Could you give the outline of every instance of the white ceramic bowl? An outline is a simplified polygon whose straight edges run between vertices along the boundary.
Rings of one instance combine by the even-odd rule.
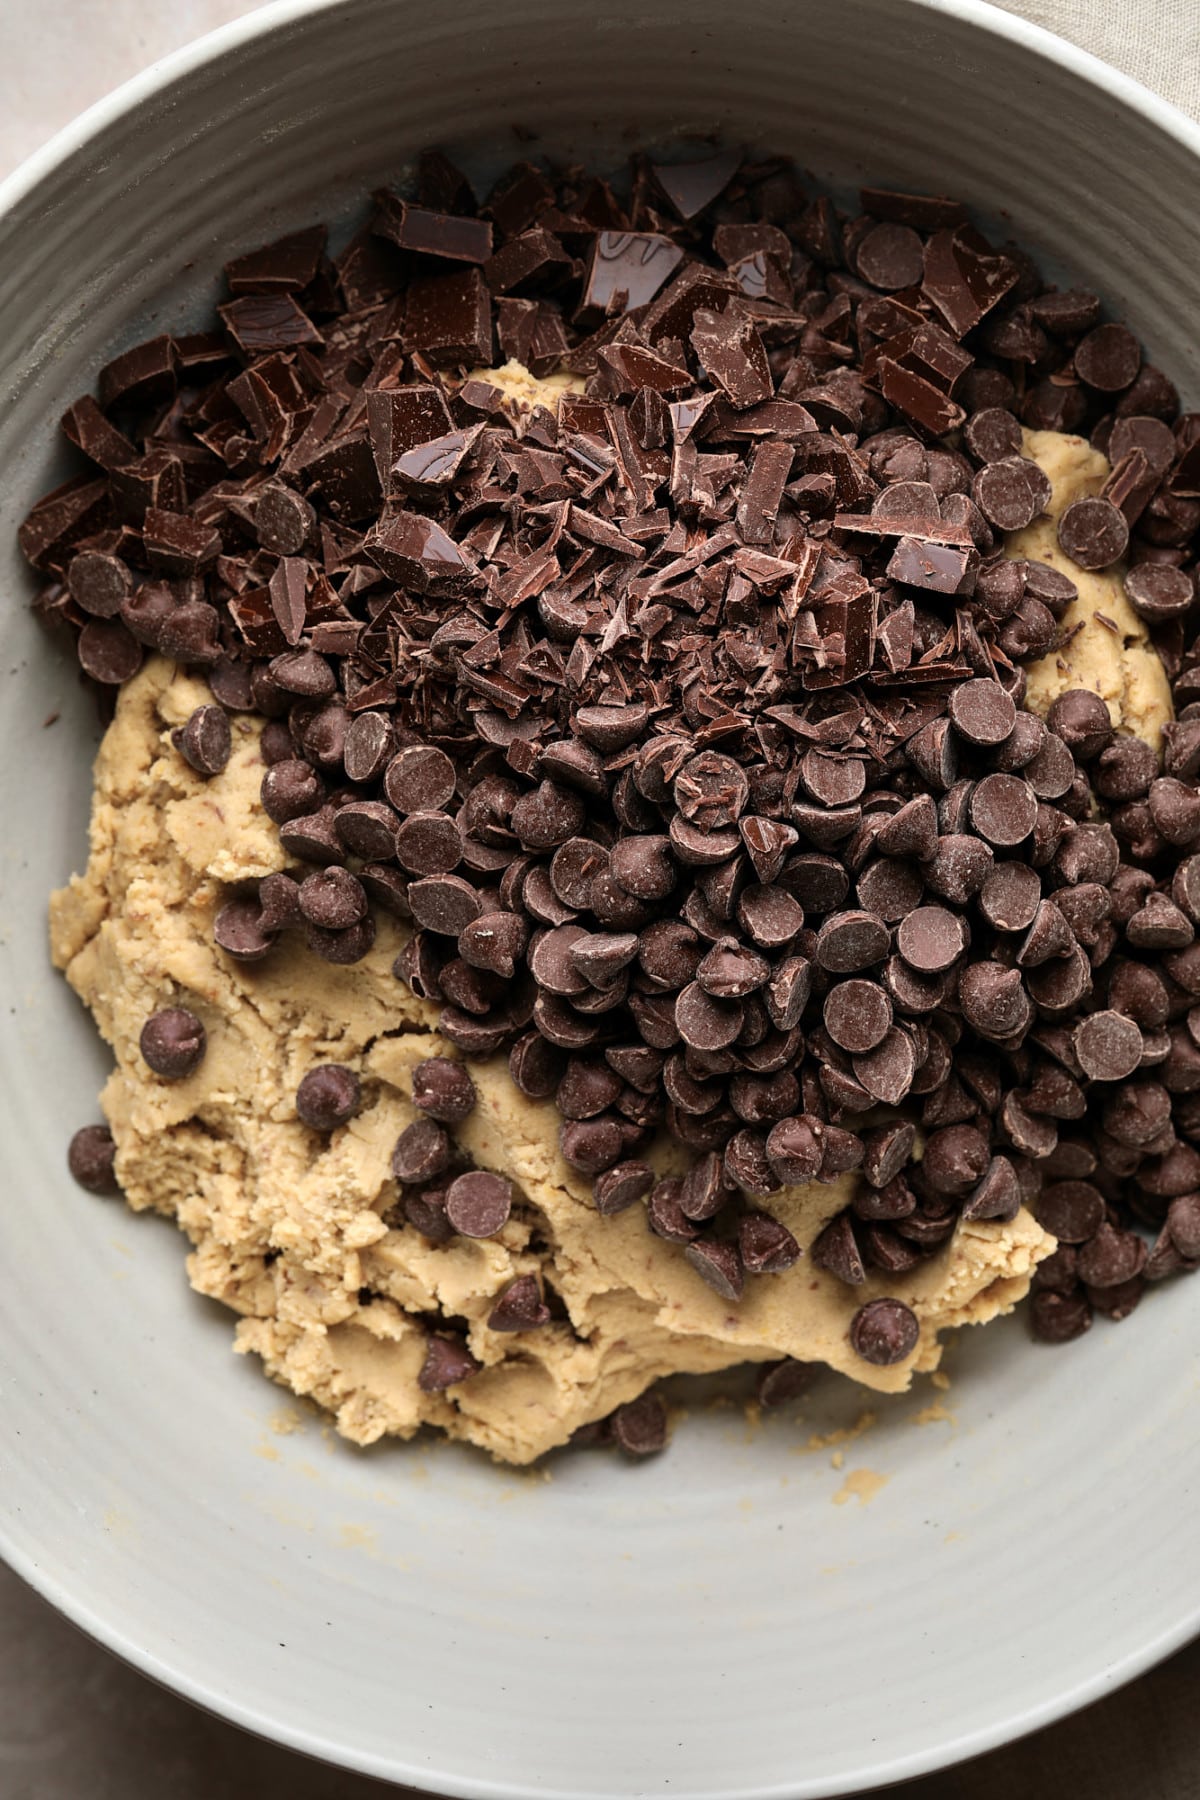
[[[58,138],[0,192],[0,553],[4,558],[1,891],[0,1542],[10,1562],[78,1623],[149,1674],[248,1727],[340,1763],[458,1796],[822,1796],[892,1780],[984,1749],[1089,1700],[1177,1646],[1200,1624],[1197,1290],[1156,1291],[1135,1321],[1058,1352],[1036,1348],[1014,1321],[957,1346],[948,1421],[915,1422],[932,1392],[886,1407],[837,1471],[809,1435],[855,1419],[863,1397],[833,1383],[805,1412],[750,1432],[735,1411],[696,1413],[668,1455],[643,1467],[583,1454],[518,1478],[455,1448],[349,1449],[310,1420],[295,1436],[271,1432],[284,1397],[229,1352],[230,1319],[188,1292],[177,1235],[74,1190],[63,1165],[69,1131],[92,1116],[106,1061],[91,1027],[46,961],[44,898],[83,857],[93,710],[67,662],[29,617],[15,524],[57,473],[52,421],[117,346],[197,315],[218,264],[284,227],[339,214],[431,140],[466,151],[477,175],[512,158],[514,121],[540,130],[537,149],[611,163],[630,142],[708,130],[793,153],[820,176],[962,194],[1063,272],[1094,282],[1196,403],[1200,242],[1194,230],[1200,137],[1178,114],[1069,47],[972,0],[671,0],[535,0],[302,4],[288,0],[153,69]],[[832,1504],[848,1472],[863,1466],[889,1478],[871,1503]]]

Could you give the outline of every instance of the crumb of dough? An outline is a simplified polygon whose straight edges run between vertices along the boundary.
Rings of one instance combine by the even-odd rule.
[[[1025,705],[1043,716],[1058,695],[1072,688],[1087,688],[1105,699],[1113,725],[1121,732],[1140,737],[1160,751],[1162,727],[1174,717],[1168,678],[1144,623],[1134,611],[1124,591],[1123,564],[1097,573],[1083,570],[1058,546],[1057,523],[1065,508],[1078,498],[1098,494],[1110,471],[1108,461],[1083,438],[1067,434],[1024,430],[1024,453],[1037,462],[1052,483],[1052,498],[1047,512],[1022,531],[1008,535],[1004,548],[1009,557],[1042,561],[1064,572],[1076,583],[1078,594],[1061,621],[1064,632],[1071,634],[1062,649],[1028,665]]]
[[[1033,1269],[1055,1244],[1025,1210],[1010,1222],[964,1222],[945,1251],[903,1276],[849,1291],[805,1257],[788,1272],[752,1282],[737,1306],[717,1296],[670,1244],[648,1233],[641,1208],[604,1219],[590,1206],[588,1185],[561,1160],[554,1105],[528,1101],[512,1084],[504,1057],[470,1066],[480,1101],[457,1135],[475,1163],[511,1177],[520,1199],[498,1237],[434,1245],[396,1217],[390,1158],[397,1135],[412,1120],[411,1069],[424,1056],[459,1054],[436,1034],[436,1009],[414,997],[391,973],[403,928],[383,917],[373,951],[352,968],[323,963],[287,937],[259,964],[239,964],[214,947],[211,923],[232,881],[255,879],[286,860],[257,801],[263,771],[257,722],[237,719],[233,757],[224,773],[204,782],[172,747],[169,731],[209,697],[203,685],[156,658],[122,692],[97,760],[89,865],[50,904],[53,959],[91,1010],[116,1059],[102,1102],[117,1143],[117,1171],[130,1207],[171,1215],[192,1243],[187,1272],[194,1287],[239,1314],[235,1348],[258,1356],[273,1379],[328,1410],[341,1433],[360,1444],[433,1426],[513,1464],[529,1463],[669,1373],[710,1371],[786,1355],[826,1363],[871,1388],[898,1392],[940,1360],[940,1333],[1008,1311],[1026,1294]],[[150,1013],[169,1003],[186,1003],[207,1026],[208,1054],[193,1076],[170,1084],[154,1078],[139,1055],[138,1034]],[[917,1313],[920,1341],[904,1364],[875,1369],[852,1352],[847,1329],[860,1303],[890,1291]],[[302,1074],[319,1061],[345,1062],[363,1077],[363,1108],[346,1127],[322,1138],[296,1120],[293,1097]],[[451,1315],[465,1331],[481,1372],[445,1393],[426,1395],[416,1386],[429,1324]],[[500,1289],[523,1272],[538,1272],[567,1317],[518,1336],[490,1331],[487,1320]],[[805,1248],[851,1195],[851,1179],[781,1191],[772,1205]],[[678,1166],[679,1149],[663,1142],[650,1153],[660,1170]]]
[[[888,1483],[892,1477],[865,1467],[852,1469],[846,1476],[841,1486],[832,1497],[834,1505],[844,1505],[853,1499],[864,1505],[869,1504]]]

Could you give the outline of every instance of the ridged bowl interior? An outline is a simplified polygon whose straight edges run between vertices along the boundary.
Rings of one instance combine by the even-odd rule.
[[[107,1061],[89,1022],[47,962],[45,899],[83,858],[95,709],[61,650],[31,620],[14,529],[33,499],[64,473],[53,422],[115,348],[198,317],[227,256],[321,216],[349,225],[371,185],[399,179],[421,145],[443,143],[482,180],[530,151],[614,167],[632,145],[700,133],[783,151],[844,190],[864,181],[964,196],[984,223],[1099,290],[1194,402],[1200,399],[1198,145],[1181,119],[1077,54],[983,6],[894,0],[674,0],[669,4],[355,0],[270,7],[106,103],[10,184],[0,227],[0,551],[5,560],[0,753],[0,1103],[5,1121],[0,1234],[0,1543],[13,1564],[87,1629],[157,1678],[258,1731],[346,1764],[456,1796],[827,1795],[894,1779],[992,1745],[1092,1697],[1182,1641],[1200,1622],[1197,1291],[1155,1291],[1135,1319],[1059,1352],[1033,1346],[1019,1321],[971,1335],[950,1353],[953,1388],[876,1406],[877,1424],[838,1450],[809,1440],[855,1422],[870,1403],[833,1383],[803,1409],[751,1431],[738,1411],[696,1408],[668,1455],[641,1467],[581,1454],[521,1476],[445,1446],[349,1448],[310,1418],[291,1436],[272,1431],[286,1398],[230,1353],[231,1319],[188,1291],[177,1234],[75,1191],[64,1168],[68,1135],[94,1112]],[[832,1504],[848,1472],[865,1466],[888,1479],[871,1503]],[[917,1422],[932,1400],[954,1417]]]

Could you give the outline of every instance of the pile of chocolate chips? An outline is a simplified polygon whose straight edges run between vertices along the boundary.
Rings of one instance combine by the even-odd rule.
[[[521,1091],[558,1104],[563,1152],[606,1214],[634,1205],[727,1298],[800,1254],[769,1202],[780,1185],[862,1172],[857,1196],[813,1247],[815,1260],[853,1288],[872,1270],[899,1276],[946,1244],[960,1219],[1007,1219],[1023,1200],[1061,1243],[1035,1279],[1034,1330],[1058,1341],[1133,1310],[1147,1281],[1200,1262],[1200,854],[1200,662],[1192,565],[1200,513],[1200,421],[1092,293],[1049,289],[1022,249],[989,244],[956,201],[865,189],[855,217],[805,188],[789,164],[716,154],[667,166],[636,157],[621,192],[590,173],[518,164],[480,204],[463,173],[437,151],[422,158],[413,198],[380,192],[368,224],[331,260],[322,228],[304,230],[227,265],[228,298],[209,332],[159,336],[114,359],[62,423],[90,466],[31,512],[20,542],[46,583],[37,608],[72,629],[85,673],[112,690],[155,650],[207,675],[213,697],[176,736],[180,753],[204,775],[225,765],[231,711],[265,716],[263,801],[297,870],[230,897],[215,926],[223,950],[250,961],[298,929],[318,956],[353,963],[372,945],[374,905],[414,925],[396,976],[441,1007],[441,1032],[472,1059],[504,1054]],[[1059,646],[1073,583],[1046,565],[1004,559],[998,539],[1043,511],[1049,484],[1022,451],[1021,426],[1087,432],[1113,465],[1104,493],[1068,509],[1060,540],[1085,569],[1129,558],[1128,591],[1168,670],[1178,709],[1161,769],[1148,745],[1116,735],[1094,694],[1066,693],[1045,722],[1021,709],[1025,663]],[[582,377],[586,390],[515,418],[477,368],[505,360]],[[433,1236],[457,1228],[442,1177],[411,1142],[397,1160],[407,1216]],[[898,1300],[861,1308],[851,1338],[870,1362],[907,1355],[917,1323]],[[661,1128],[694,1153],[686,1179],[656,1181],[640,1153]]]

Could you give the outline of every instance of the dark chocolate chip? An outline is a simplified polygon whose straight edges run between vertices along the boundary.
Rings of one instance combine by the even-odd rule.
[[[193,1013],[184,1008],[172,1007],[155,1012],[142,1027],[139,1040],[142,1057],[152,1072],[167,1080],[184,1079],[192,1074],[204,1059],[207,1046],[207,1035],[204,1025]]]
[[[358,1112],[361,1101],[361,1084],[357,1073],[342,1065],[324,1064],[309,1070],[298,1084],[295,1102],[296,1112],[301,1122],[318,1131],[329,1132],[345,1123]]]

